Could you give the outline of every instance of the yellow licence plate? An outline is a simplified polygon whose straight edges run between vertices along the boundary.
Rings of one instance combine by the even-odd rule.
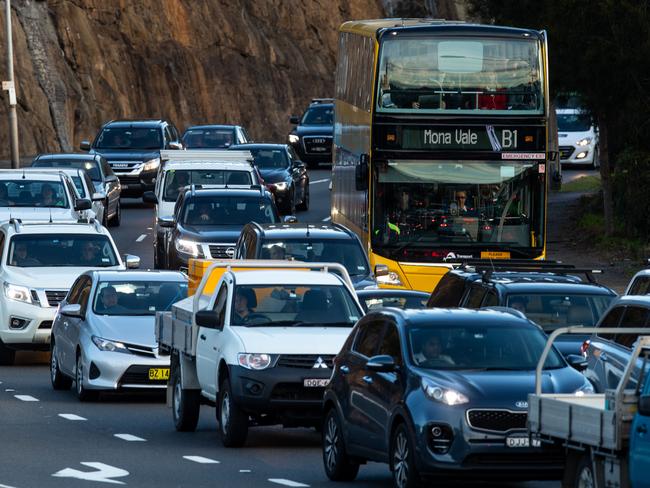
[[[481,252],[481,259],[509,259],[512,257],[511,256],[510,252],[488,251],[485,251]]]
[[[150,368],[148,374],[149,380],[168,380],[170,376],[170,368]]]

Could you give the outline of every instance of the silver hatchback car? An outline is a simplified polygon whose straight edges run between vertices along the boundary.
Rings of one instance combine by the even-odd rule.
[[[61,303],[52,327],[50,372],[52,385],[55,390],[69,389],[75,382],[77,395],[80,401],[92,400],[100,390],[137,389],[165,389],[169,376],[170,356],[159,354],[154,332],[156,312],[170,310],[172,303],[187,297],[187,279],[183,273],[171,271],[89,271],[79,276],[66,297]]]

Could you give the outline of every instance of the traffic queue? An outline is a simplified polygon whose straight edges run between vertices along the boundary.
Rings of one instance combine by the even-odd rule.
[[[251,428],[268,425],[314,428],[321,431],[324,473],[333,481],[352,480],[367,461],[388,463],[396,488],[412,487],[426,478],[526,480],[602,477],[601,459],[614,466],[630,440],[620,433],[616,453],[594,446],[576,469],[577,454],[567,457],[562,440],[540,417],[529,432],[529,395],[536,393],[557,398],[605,398],[624,381],[635,375],[640,417],[649,413],[648,387],[629,364],[640,360],[638,337],[650,320],[649,270],[636,276],[624,297],[596,281],[597,272],[552,262],[495,260],[456,262],[431,293],[378,287],[378,279],[389,271],[384,265],[372,268],[358,235],[340,224],[298,223],[294,213],[309,207],[309,174],[290,145],[252,144],[242,126],[194,126],[181,137],[175,127],[165,121],[114,121],[104,125],[93,142],[81,144],[91,154],[38,155],[32,169],[0,170],[0,274],[5,292],[0,296],[0,365],[13,365],[16,349],[50,350],[50,381],[54,390],[73,390],[80,401],[98,400],[102,391],[166,390],[176,430],[195,431],[202,404],[213,405],[223,446],[244,447]],[[154,205],[154,270],[141,271],[137,256],[121,256],[107,227],[121,224],[120,195],[137,196]],[[575,333],[555,346],[547,346],[547,334],[570,328]],[[625,325],[638,328],[613,335],[610,329]],[[617,464],[622,471],[629,465],[626,457]]]

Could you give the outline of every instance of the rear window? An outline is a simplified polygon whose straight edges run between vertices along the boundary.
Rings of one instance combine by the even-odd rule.
[[[242,226],[252,221],[260,223],[277,223],[279,219],[272,202],[267,198],[259,198],[236,196],[230,197],[221,196],[212,198],[197,198],[187,201],[183,211],[183,223],[187,225],[201,226],[205,225],[216,226],[231,225]]]
[[[189,149],[210,149],[227,148],[235,143],[235,134],[234,129],[229,129],[191,129],[185,132],[183,136],[183,144]]]
[[[98,161],[68,160],[45,160],[37,160],[31,165],[34,167],[61,168],[72,168],[85,170],[93,181],[102,182]]]
[[[172,202],[176,201],[179,194],[187,185],[201,185],[205,186],[214,185],[230,185],[234,186],[238,185],[249,186],[253,184],[250,171],[244,169],[240,170],[221,170],[217,169],[201,170],[172,170],[166,172],[163,196],[164,201]]]
[[[432,293],[427,306],[430,308],[438,307],[443,308],[449,308],[458,307],[465,289],[465,280],[451,273],[446,273],[442,278]]]

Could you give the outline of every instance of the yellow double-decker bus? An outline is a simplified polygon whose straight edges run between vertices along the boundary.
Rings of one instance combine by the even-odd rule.
[[[348,22],[341,25],[336,80],[331,219],[352,229],[361,237],[383,286],[431,290],[455,261],[474,259],[543,259],[545,255],[547,176],[554,158],[547,146],[553,136],[548,129],[549,116],[546,32],[513,28],[424,20],[386,19]]]

